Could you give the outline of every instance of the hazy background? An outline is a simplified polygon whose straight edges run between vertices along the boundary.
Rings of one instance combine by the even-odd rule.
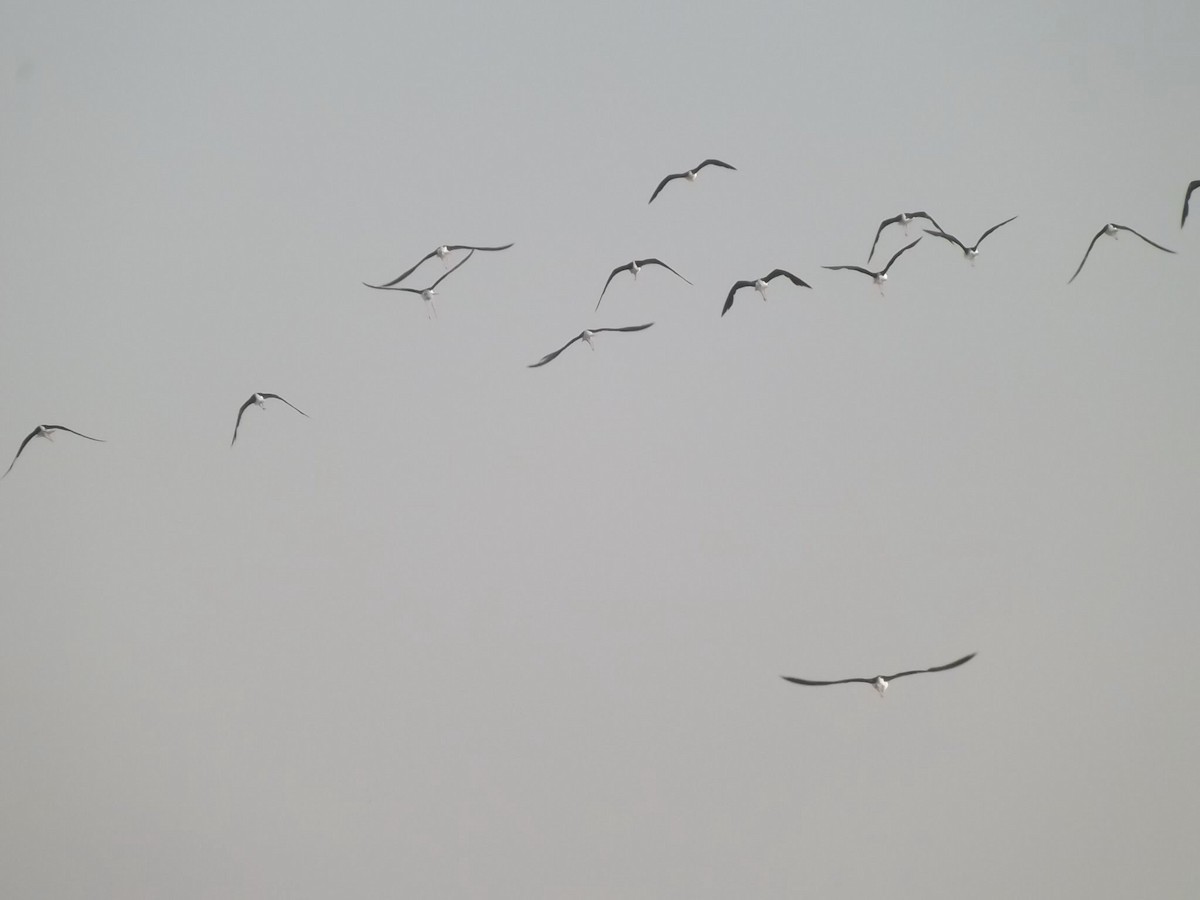
[[[1197,639],[1200,629],[1200,218],[1178,229],[1184,187],[1200,174],[1200,4],[1056,4],[611,4],[64,3],[5,0],[0,26],[0,466],[37,423],[62,424],[109,441],[31,442],[0,490],[0,896],[36,898],[836,898],[1191,897],[1200,894]],[[972,269],[953,247],[929,237],[897,264],[883,299],[868,279],[820,266],[863,262],[880,219],[917,208],[969,242],[1004,217]],[[443,283],[435,322],[418,297],[369,291],[442,242],[517,245],[475,258]],[[941,664],[974,650],[978,659],[949,674],[900,680],[881,702],[867,685],[803,689],[777,676],[833,678]],[[810,281],[811,292],[775,281],[765,304],[750,290],[720,319],[728,286],[780,266]],[[651,322],[655,328],[573,347],[545,369],[525,368],[584,328]],[[1112,219],[1178,251],[1170,257],[1129,236],[1100,242],[1074,285],[1066,284],[1096,229]],[[696,284],[655,269],[613,281],[598,315],[592,309],[610,269],[640,256],[659,256]],[[739,167],[669,187],[648,207],[657,181],[714,155]],[[238,407],[254,390],[280,393],[312,418],[275,403],[247,411],[236,447],[228,447]],[[880,238],[882,261],[904,242],[897,227]],[[421,288],[443,271],[434,259],[409,282]]]

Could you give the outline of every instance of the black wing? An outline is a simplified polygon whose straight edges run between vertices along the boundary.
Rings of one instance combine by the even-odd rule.
[[[651,327],[654,323],[653,322],[640,325],[620,327],[602,328],[592,329],[593,334],[608,332],[634,332],[643,330]]]
[[[393,291],[402,291],[417,294],[421,294],[423,290],[408,287],[400,286],[371,285],[364,282],[364,286],[375,289]]]
[[[542,366],[552,361],[566,349],[574,343],[583,338],[583,332],[573,338],[557,350],[545,356],[537,362],[528,366],[531,368]]]
[[[785,680],[797,684],[813,686],[823,686],[848,683],[860,683],[873,684],[875,679],[859,678],[852,678],[829,681],[810,680],[786,676],[780,676]]]
[[[646,258],[648,259],[637,260],[635,264],[639,267],[644,267],[650,265],[656,265],[664,268],[676,275],[690,285],[693,283],[691,282],[671,267],[662,261],[656,258]]]
[[[690,171],[694,172],[698,172],[702,169],[707,166],[713,165],[736,171],[735,167],[727,163],[717,159],[710,158],[705,160]]]
[[[414,265],[399,276],[388,282],[382,285],[367,285],[368,287],[387,288],[397,284],[405,279],[410,275],[426,261],[437,255],[437,248],[424,256]]]
[[[286,404],[302,415],[309,417],[304,412],[279,395],[271,393],[262,393],[260,394],[264,399],[269,398],[278,399]]]
[[[829,270],[850,270],[859,272],[872,278],[876,276],[877,273],[867,270],[869,269],[854,265],[842,265],[838,266],[823,266],[822,268]]]
[[[1126,226],[1118,225],[1114,224],[1114,228],[1127,231],[1137,236],[1147,243],[1165,252],[1174,254],[1174,251],[1156,243],[1146,237],[1135,230]]]
[[[991,227],[984,232],[977,241],[974,246],[976,250],[986,237],[998,229],[1014,220],[1018,216],[1013,216]]]
[[[1107,225],[1097,232],[1092,239],[1079,265],[1067,283],[1069,284],[1073,282],[1082,269],[1095,243],[1104,233],[1107,227]]]
[[[515,243],[510,243],[502,246],[490,247],[486,247],[467,245],[447,245],[447,251],[464,250],[487,252],[503,251],[512,247]]]
[[[722,316],[731,308],[735,293],[739,290],[745,287],[751,286],[755,283],[752,281],[737,281],[730,290],[725,301],[721,314]]]
[[[235,429],[231,443],[231,447],[235,443],[242,416],[244,412],[254,401],[254,395],[250,395],[252,396],[245,402],[241,405],[235,424]]]
[[[965,253],[967,252],[967,247],[958,239],[952,235],[938,230],[923,229],[927,234],[941,238],[956,245]]]
[[[1193,180],[1188,186],[1185,195],[1181,220],[1181,228],[1183,227],[1188,215],[1189,207],[1189,201],[1192,194],[1200,184],[1200,180]]]
[[[894,262],[903,254],[920,242],[923,238],[917,238],[916,240],[910,243],[899,250],[893,255],[885,267],[881,270],[881,274],[886,274]]]
[[[899,223],[902,218],[901,214],[897,216],[883,220],[880,224],[874,239],[868,258],[868,264],[873,257],[879,238],[883,230],[889,225]]]
[[[38,434],[39,428],[47,426],[40,426],[36,428],[24,438],[19,447],[17,452],[5,473],[0,478],[6,477],[14,466],[17,459],[21,454],[27,444]]]
[[[43,425],[42,427],[46,429],[60,430],[65,431],[90,440],[98,442],[106,442],[105,440],[96,438],[83,434],[65,426],[57,425]]]
[[[780,269],[776,269],[762,279],[765,282],[769,282],[775,278],[781,276],[786,278],[791,281],[794,285],[811,288],[811,286],[795,275],[785,270]]]
[[[632,271],[634,264],[641,266],[642,262],[632,262],[625,265],[614,268],[608,277],[603,288],[595,309],[597,310],[610,283],[617,274],[623,271]]]
[[[667,183],[676,179],[685,177],[686,173],[679,173],[667,176],[659,183],[652,195],[648,203],[652,203]]]
[[[964,664],[972,659],[977,654],[973,652],[953,662],[943,665],[924,669],[904,671],[890,676],[884,676],[885,680],[891,681],[897,678],[909,675],[944,671],[955,668]]]

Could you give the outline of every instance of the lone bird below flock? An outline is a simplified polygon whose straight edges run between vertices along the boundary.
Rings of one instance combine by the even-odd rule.
[[[1128,231],[1152,246],[1167,253],[1175,254],[1175,252],[1152,241],[1133,229],[1126,226],[1108,222],[1092,239],[1078,267],[1067,283],[1069,284],[1074,281],[1082,269],[1096,241],[1102,236],[1106,235],[1116,238],[1119,231]]]
[[[668,265],[656,258],[646,258],[648,259],[635,260],[625,265],[614,268],[606,281],[596,306],[597,310],[610,283],[617,274],[624,271],[630,271],[635,281],[642,268],[651,265],[655,265],[666,269],[676,275],[690,285],[690,281]]]
[[[648,202],[652,203],[653,201],[663,189],[665,185],[674,180],[682,178],[691,183],[695,182],[699,172],[707,166],[713,165],[727,169],[736,171],[735,167],[722,161],[715,159],[707,159],[692,169],[685,172],[669,175],[664,178],[656,188]]]
[[[279,399],[293,409],[308,418],[307,414],[277,394],[261,392],[256,392],[250,396],[250,398],[241,405],[235,425],[235,429],[231,443],[231,448],[236,441],[239,426],[243,415],[247,408],[252,405],[256,405],[260,408],[265,408],[265,399]]]
[[[892,224],[902,224],[906,237],[908,233],[908,225],[914,218],[922,218],[928,220],[936,229],[941,230],[941,226],[927,213],[922,211],[903,213],[885,220],[880,224],[868,258],[868,264],[873,257],[880,235],[885,228]]]
[[[962,665],[971,660],[976,654],[972,653],[953,662],[943,665],[925,669],[904,671],[888,676],[879,675],[872,678],[850,678],[828,681],[818,681],[786,676],[781,676],[787,681],[798,684],[812,686],[823,686],[847,683],[864,683],[872,685],[882,698],[890,682],[898,678],[910,675],[946,671]]]
[[[744,287],[752,287],[758,292],[764,301],[766,300],[766,292],[768,283],[777,277],[785,277],[797,286],[811,288],[811,286],[795,275],[782,269],[776,269],[767,275],[759,279],[737,281],[730,290],[724,303],[721,314],[722,317],[732,306],[735,294]]]
[[[830,270],[852,270],[871,277],[882,293],[884,284],[887,280],[889,270],[900,256],[920,242],[922,238],[917,239],[898,250],[880,271],[872,271],[862,267],[854,265],[824,266],[823,268]]]
[[[986,229],[972,247],[967,247],[961,240],[939,229],[935,230],[925,229],[925,233],[938,237],[956,245],[961,249],[965,257],[974,265],[975,259],[978,254],[978,247],[988,235],[1017,218],[1014,216]]]
[[[24,438],[19,447],[17,452],[5,473],[0,478],[6,477],[12,469],[16,461],[30,441],[36,437],[40,437],[53,442],[53,431],[65,431],[95,442],[105,442],[104,440],[88,436],[67,427],[59,425],[47,425],[43,424],[38,426]]]
[[[455,251],[462,250],[486,252],[492,252],[506,250],[515,245],[510,243],[506,245],[495,247],[481,247],[466,245],[443,245],[428,253],[416,264],[396,278],[382,285],[367,285],[371,287],[389,288],[404,280],[426,261],[436,256],[443,261],[444,265],[448,265],[445,260],[449,254]]]
[[[592,339],[594,335],[604,332],[633,332],[645,330],[655,323],[647,323],[641,325],[611,328],[604,328],[585,330],[555,351],[545,356],[537,362],[528,366],[532,368],[542,366],[552,361],[566,349],[578,341],[582,340],[594,350]]]
[[[436,287],[446,278],[469,260],[475,251],[471,250],[462,260],[450,268],[429,287],[424,289],[418,289],[400,286],[377,286],[364,283],[368,287],[383,290],[408,292],[421,296],[424,301],[428,303],[433,312],[433,318],[437,315],[436,308],[433,304],[433,297],[437,295]]]

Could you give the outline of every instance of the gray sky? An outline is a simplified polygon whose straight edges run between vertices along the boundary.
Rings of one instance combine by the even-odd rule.
[[[1200,625],[1199,222],[1177,227],[1184,186],[1199,175],[1195,2],[1112,5],[798,4],[439,4],[9,3],[0,10],[0,451],[12,452],[36,423],[64,424],[109,441],[33,442],[0,486],[0,895],[51,898],[717,898],[1182,897],[1200,894],[1197,687],[1190,662]],[[897,264],[883,299],[867,279],[820,266],[863,262],[880,219],[915,208],[967,240],[1012,214],[971,268],[952,247],[930,237]],[[517,244],[473,259],[443,285],[434,322],[415,297],[369,291],[441,242]],[[867,686],[802,689],[777,676],[838,677],[938,664],[974,650],[979,658],[957,672],[898,682],[881,702]],[[654,329],[572,348],[545,369],[525,368],[583,328],[651,322]],[[728,286],[779,266],[811,282],[811,292],[775,281],[764,304],[749,290],[720,318]],[[1128,236],[1099,243],[1075,284],[1066,284],[1094,232],[1112,219],[1178,251],[1169,257]],[[659,179],[712,155],[737,165],[645,203]],[[695,283],[655,270],[613,281],[598,315],[592,307],[612,266],[658,255]],[[248,409],[236,447],[228,447],[237,408],[253,390],[278,392],[305,411]],[[904,238],[895,228],[880,239],[885,260]]]

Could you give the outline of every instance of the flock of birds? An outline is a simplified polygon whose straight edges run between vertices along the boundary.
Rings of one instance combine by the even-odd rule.
[[[437,313],[433,301],[439,285],[479,252],[500,252],[515,246],[510,243],[499,246],[479,246],[456,244],[443,244],[428,253],[398,276],[383,284],[364,284],[371,289],[405,292],[420,296],[435,318]],[[988,236],[1018,218],[1014,215],[990,227],[970,246],[945,230],[925,210],[899,214],[883,220],[878,227],[867,258],[870,266],[882,234],[890,226],[899,224],[907,235],[909,224],[920,218],[932,225],[925,233],[956,246],[973,266],[982,243]],[[977,654],[971,653],[950,663],[923,669],[908,670],[889,675],[822,680],[782,676],[788,682],[810,686],[823,686],[848,683],[872,684],[881,698],[891,681],[906,676],[952,670],[970,661]],[[778,278],[785,278],[797,287],[812,288],[802,278],[780,267],[758,278],[736,281],[726,295],[721,311],[721,317],[729,311],[738,292],[751,286],[765,301],[768,284]],[[557,349],[531,364],[529,368],[538,368],[551,362],[572,345],[582,341],[594,350],[593,336],[608,332],[634,333],[650,328],[654,322],[628,326],[585,329]],[[1092,237],[1078,266],[1067,283],[1072,283],[1081,272],[1097,242],[1104,236],[1117,238],[1121,232],[1128,232],[1156,249],[1168,253],[1174,252],[1128,226],[1109,222]],[[919,237],[895,252],[880,270],[852,264],[822,267],[828,270],[857,272],[870,278],[882,292],[892,267],[898,259],[924,239]],[[658,258],[644,258],[615,267],[605,281],[596,305],[597,311],[613,279],[623,272],[629,272],[635,281],[643,268],[655,266],[665,269],[690,285],[692,281]],[[66,432],[93,442],[105,441],[62,425],[40,424],[22,440],[2,479],[7,477],[28,445],[37,437],[51,442],[55,433]],[[664,176],[651,195],[648,203],[653,203],[667,185],[676,180],[694,183],[702,170],[710,166],[735,171],[734,165],[710,157],[689,170]],[[243,416],[252,405],[264,410],[267,399],[280,401],[304,416],[308,415],[277,393],[254,392],[238,409],[231,445],[235,444]],[[402,284],[426,262],[436,257],[443,262],[446,271],[426,288],[415,288]],[[1190,182],[1185,190],[1180,227],[1186,224],[1191,196],[1200,186],[1199,178]],[[451,267],[448,261],[450,255],[464,250],[467,254]]]

